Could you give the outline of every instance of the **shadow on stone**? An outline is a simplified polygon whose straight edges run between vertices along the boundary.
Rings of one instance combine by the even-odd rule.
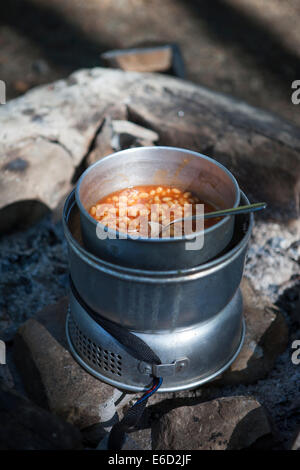
[[[273,437],[268,428],[266,430],[266,434],[255,439],[257,428],[261,427],[263,423],[261,417],[261,408],[256,408],[248,413],[241,421],[239,421],[234,430],[227,445],[227,450],[233,450],[243,448],[240,441],[242,436],[248,435],[248,438],[251,443],[252,439],[252,433],[254,441],[247,449],[250,450],[271,450],[274,445],[274,441]]]
[[[35,200],[23,200],[10,204],[6,206],[0,210],[0,233],[6,233],[10,232],[14,230],[23,230],[27,228],[37,221],[43,216],[50,212],[48,207],[43,203],[39,201]]]

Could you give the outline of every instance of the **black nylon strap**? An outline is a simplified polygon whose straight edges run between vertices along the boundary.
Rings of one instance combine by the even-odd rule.
[[[69,278],[71,291],[77,301],[80,305],[100,326],[127,348],[131,355],[135,358],[150,364],[161,364],[161,361],[152,349],[142,340],[127,329],[116,324],[102,317],[93,311],[83,300],[79,295],[70,276]],[[115,424],[111,430],[108,441],[108,450],[121,450],[125,439],[125,434],[132,428],[137,425],[145,409],[148,399],[147,397],[144,400],[130,408],[126,414],[120,422]]]
[[[143,414],[147,404],[148,399],[147,398],[139,404],[137,404],[130,408],[126,414],[120,422],[115,424],[111,430],[108,441],[108,450],[121,450],[125,440],[125,436],[128,431],[137,425]]]
[[[83,300],[78,293],[70,276],[70,286],[72,293],[77,301],[85,311],[87,311],[92,318],[112,336],[119,341],[122,345],[126,347],[132,356],[137,359],[151,364],[161,364],[161,361],[152,349],[141,339],[132,333],[126,328],[101,317],[101,316],[93,311]]]

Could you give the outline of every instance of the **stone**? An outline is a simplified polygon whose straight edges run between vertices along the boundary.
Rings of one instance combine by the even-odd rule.
[[[101,132],[96,136],[95,143],[94,147],[87,157],[87,164],[88,166],[94,163],[104,157],[113,153],[114,153],[114,148],[113,150],[111,139],[112,141],[112,132],[111,119],[106,117],[101,128]]]
[[[79,431],[73,425],[66,423],[61,419],[38,407],[28,400],[15,392],[6,388],[0,381],[0,450],[61,450],[82,449],[81,436]]]
[[[175,45],[161,45],[163,46],[151,47],[145,47],[107,51],[100,56],[105,65],[114,68],[119,68],[125,71],[146,72],[169,72],[183,78],[184,74],[184,69],[183,62],[179,48]],[[180,62],[181,67],[178,66]]]
[[[154,145],[158,141],[159,137],[158,133],[131,122],[123,120],[112,120],[112,138],[113,148],[116,150],[120,150],[131,147],[136,146],[145,146]]]
[[[237,396],[217,399],[192,406],[183,406],[170,411],[152,425],[152,444],[154,450],[237,450],[250,448],[271,435],[271,427],[264,408],[254,398],[246,396]]]
[[[54,208],[59,204],[61,197],[69,192],[71,188],[70,182],[74,169],[71,159],[66,150],[59,146],[57,143],[48,141],[41,138],[35,138],[35,145],[29,142],[21,148],[8,151],[0,159],[1,163],[1,174],[0,178],[1,190],[5,196],[5,204],[9,206],[6,210],[2,210],[0,216],[0,230],[5,231],[18,225],[20,211],[23,210],[33,222],[47,211],[43,202],[47,201],[49,208]],[[29,201],[26,208],[20,201]],[[40,204],[33,204],[30,200],[40,201]],[[54,184],[49,184],[49,174],[51,179]],[[24,219],[22,216],[22,224]]]
[[[112,121],[119,120],[126,121],[128,118],[127,107],[124,103],[113,106],[109,109],[109,114],[106,116],[98,130],[98,132],[95,136],[94,141],[89,151],[86,156],[86,165],[88,166],[92,164],[102,158],[108,155],[113,153],[115,151],[112,145],[112,138],[113,134],[112,125]]]
[[[73,358],[67,347],[65,332],[65,322],[68,304],[68,299],[64,298],[59,302],[46,308],[37,315],[35,319],[30,319],[23,325],[19,329],[14,342],[14,358],[23,380],[26,391],[29,397],[37,404],[47,409],[71,423],[82,429],[86,428],[100,422],[106,428],[120,407],[126,402],[127,396],[117,389],[100,381],[84,370]]]
[[[100,133],[96,139],[94,149],[88,156],[87,161],[89,165],[111,153],[133,147],[146,146],[153,146],[158,141],[159,137],[157,133],[127,120],[111,120],[110,118],[106,118]]]
[[[300,132],[298,128],[276,116],[214,91],[165,75],[155,75],[101,68],[78,71],[66,79],[30,90],[24,95],[0,107],[0,228],[5,231],[24,220],[28,222],[42,214],[47,209],[54,210],[70,189],[70,183],[75,180],[84,168],[90,153],[96,150],[96,143],[100,141],[102,128],[105,119],[123,119],[122,114],[125,107],[127,120],[158,133],[160,145],[171,145],[198,151],[214,158],[224,164],[233,172],[251,200],[264,200],[270,205],[263,217],[291,222],[298,219],[298,204],[300,181]]]
[[[286,349],[288,342],[288,328],[285,320],[282,314],[278,308],[271,304],[269,300],[254,290],[249,280],[243,277],[241,285],[244,303],[244,315],[246,323],[246,332],[245,341],[241,351],[236,359],[227,371],[226,371],[211,384],[216,385],[224,385],[247,384],[253,383],[265,377],[273,368],[276,358]]]
[[[129,451],[134,450],[132,451],[139,450],[144,450],[139,445],[130,435],[126,435],[124,444],[123,445],[121,450],[125,450]]]
[[[151,433],[151,428],[144,428],[146,429],[141,429],[135,430],[128,435],[140,450],[152,450]]]
[[[147,429],[142,429],[138,431],[134,431],[130,433],[125,435],[124,443],[121,450],[152,450],[151,441],[151,428]],[[106,434],[99,443],[96,448],[96,450],[108,450],[108,445],[109,435],[107,432]]]

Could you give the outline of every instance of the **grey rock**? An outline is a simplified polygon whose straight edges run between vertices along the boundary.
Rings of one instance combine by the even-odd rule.
[[[152,425],[152,433],[153,449],[158,450],[210,450],[243,449],[249,448],[271,434],[271,427],[264,409],[254,398],[243,396],[237,396],[218,399],[192,406],[183,406],[172,410]]]
[[[151,443],[151,428],[144,430],[135,431],[129,434],[126,434],[123,445],[121,450],[152,450]],[[108,448],[109,433],[107,433],[101,440],[97,446],[95,450],[107,450]]]
[[[244,278],[241,285],[243,295],[244,307],[244,315],[246,323],[246,332],[245,341],[241,351],[236,359],[227,371],[214,381],[213,385],[220,385],[246,384],[253,383],[265,377],[271,371],[278,356],[286,349],[288,342],[288,329],[287,324],[280,310],[270,303],[268,299],[254,290],[250,281]]]
[[[90,165],[94,163],[104,157],[113,153],[114,151],[111,141],[112,139],[112,131],[111,120],[109,117],[104,120],[101,130],[100,134],[96,138],[94,147],[87,157],[87,164]]]
[[[124,399],[119,400],[122,392],[98,380],[84,370],[73,358],[67,347],[65,333],[65,322],[67,310],[67,299],[62,299],[60,302],[45,309],[37,315],[36,319],[30,319],[20,328],[14,342],[14,357],[29,397],[40,406],[50,410],[58,416],[82,429],[86,428],[100,422],[105,426],[109,424],[119,407],[123,406],[127,399],[126,394]]]
[[[104,122],[99,135],[97,136],[94,147],[87,159],[88,164],[91,164],[107,155],[111,154],[111,153],[133,147],[146,146],[151,146],[155,144],[159,138],[157,133],[134,123],[124,119],[112,119],[108,116]]]
[[[80,432],[73,426],[35,405],[31,402],[15,392],[8,389],[0,381],[0,450],[63,450],[78,449],[82,448]]]
[[[152,428],[144,428],[146,429],[142,429],[136,430],[134,431],[129,434],[129,437],[133,440],[140,450],[152,450],[151,429]]]
[[[112,136],[111,140],[112,146],[115,150],[120,150],[134,146],[145,146],[154,145],[154,143],[158,141],[159,137],[157,133],[136,124],[129,121],[121,120],[113,120],[112,123]]]
[[[114,148],[112,146],[113,129],[112,128],[112,121],[116,120],[120,120],[125,121],[128,119],[127,106],[124,104],[119,104],[109,109],[109,114],[106,116],[101,125],[96,136],[92,147],[88,153],[86,160],[87,165],[90,165],[102,158],[114,152]]]
[[[45,205],[51,208],[55,208],[59,203],[62,197],[70,191],[71,187],[70,183],[74,168],[71,160],[66,150],[53,141],[48,141],[37,136],[32,142],[27,142],[24,146],[10,150],[4,151],[6,153],[2,155],[0,147],[0,164],[2,169],[0,178],[1,186],[1,207],[8,206],[0,213],[0,225],[1,231],[5,231],[13,227],[17,226],[21,219],[23,222],[26,216],[32,221],[34,221],[46,212]],[[25,210],[23,201],[28,201],[29,206]],[[31,201],[37,201],[36,205]]]

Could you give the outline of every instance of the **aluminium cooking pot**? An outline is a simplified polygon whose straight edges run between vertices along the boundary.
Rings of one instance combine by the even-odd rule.
[[[215,317],[218,324],[218,314],[231,300],[237,291],[242,277],[246,253],[254,219],[253,214],[240,214],[235,217],[234,235],[228,247],[213,260],[199,266],[180,270],[159,271],[155,270],[142,270],[126,267],[100,259],[87,250],[83,244],[80,223],[79,210],[72,190],[65,204],[63,218],[64,231],[68,243],[70,272],[74,284],[80,296],[95,313],[113,322],[135,331],[153,332],[189,328],[200,323],[204,324]],[[250,204],[247,198],[241,191],[241,204]]]
[[[197,266],[214,258],[227,247],[233,235],[235,216],[224,217],[214,225],[195,234],[196,239],[203,239],[203,245],[201,249],[187,248],[186,241],[191,241],[188,237],[152,238],[146,238],[140,237],[136,239],[127,234],[125,238],[119,238],[119,233],[111,229],[106,229],[106,239],[99,239],[97,227],[102,226],[88,212],[91,206],[108,194],[129,187],[143,185],[170,185],[194,193],[204,201],[210,203],[218,209],[225,209],[238,206],[240,201],[240,189],[233,175],[220,163],[208,157],[189,150],[169,147],[140,147],[117,152],[96,162],[83,173],[77,184],[75,193],[77,205],[79,209],[82,235],[84,245],[89,251],[103,260],[132,268],[148,270],[179,270]]]

